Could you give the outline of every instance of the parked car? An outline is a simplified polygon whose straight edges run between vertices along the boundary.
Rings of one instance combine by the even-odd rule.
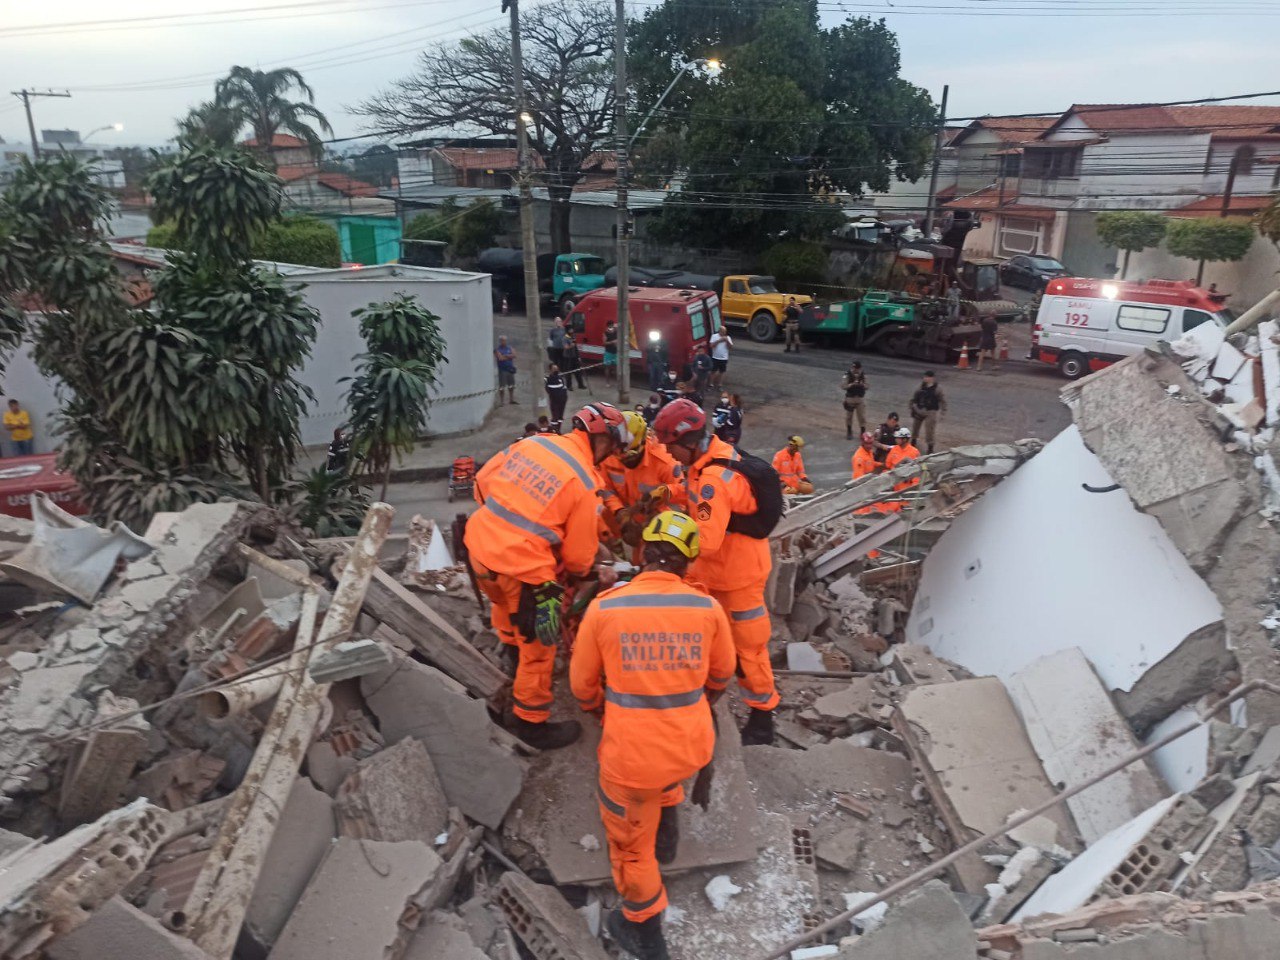
[[[1042,292],[1049,281],[1055,278],[1067,276],[1069,272],[1061,262],[1051,257],[1020,255],[1004,261],[1000,267],[1000,279],[1005,285],[1023,288],[1038,293]]]

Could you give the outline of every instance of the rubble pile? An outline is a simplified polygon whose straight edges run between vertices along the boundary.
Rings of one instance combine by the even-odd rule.
[[[1274,424],[1280,423],[1279,331],[1266,324],[1243,350],[1203,334],[1083,379],[1065,391],[1077,424],[1052,441],[955,448],[816,496],[786,515],[773,536],[771,653],[781,694],[775,746],[743,746],[736,732],[746,711],[734,687],[715,707],[718,736],[709,806],[684,805],[663,923],[672,956],[686,960],[937,957],[941,960],[1210,960],[1271,955],[1280,927],[1280,611]],[[321,960],[596,960],[619,956],[601,921],[617,903],[597,800],[598,723],[568,748],[538,753],[503,730],[510,689],[497,642],[443,531],[415,517],[403,554],[381,561],[390,508],[375,504],[358,538],[310,542],[249,505],[219,502],[160,517],[142,537],[72,531],[106,574],[84,599],[43,544],[70,527],[53,513],[0,526],[0,758],[0,955],[10,958]],[[909,479],[898,513],[864,509]],[[554,718],[577,712],[560,677]]]

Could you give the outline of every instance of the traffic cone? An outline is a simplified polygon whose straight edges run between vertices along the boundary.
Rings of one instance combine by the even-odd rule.
[[[509,315],[509,307],[508,298],[504,296],[501,302],[501,315]]]
[[[966,370],[970,368],[969,355],[969,349],[967,344],[961,347],[957,364],[957,369]]]
[[[1009,342],[1007,338],[1001,338],[1000,347],[999,359],[1002,363],[1009,360]]]

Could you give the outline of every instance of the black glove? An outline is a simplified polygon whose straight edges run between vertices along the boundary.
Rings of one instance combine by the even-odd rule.
[[[554,581],[547,581],[535,587],[533,592],[534,610],[534,633],[539,641],[545,646],[553,646],[560,640],[564,591],[560,584]]]

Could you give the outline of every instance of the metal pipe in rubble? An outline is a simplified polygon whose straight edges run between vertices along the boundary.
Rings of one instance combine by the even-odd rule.
[[[1055,807],[1191,732],[1209,721],[1232,703],[1254,692],[1265,691],[1280,696],[1280,686],[1266,681],[1254,680],[1240,686],[1194,720],[1185,724],[1158,740],[1132,753],[1097,775],[1063,791],[1044,803],[1014,818],[998,830],[986,834],[956,849],[946,856],[824,922],[813,929],[790,940],[758,960],[775,960],[788,956],[791,951],[834,929],[870,908],[894,898],[935,877],[961,858],[975,852]]]
[[[1224,331],[1224,338],[1251,329],[1269,313],[1273,307],[1280,307],[1280,288],[1265,297],[1230,324]]]
[[[202,694],[197,699],[197,708],[202,717],[214,721],[240,716],[257,706],[268,701],[280,692],[287,672],[274,666],[269,666]]]

